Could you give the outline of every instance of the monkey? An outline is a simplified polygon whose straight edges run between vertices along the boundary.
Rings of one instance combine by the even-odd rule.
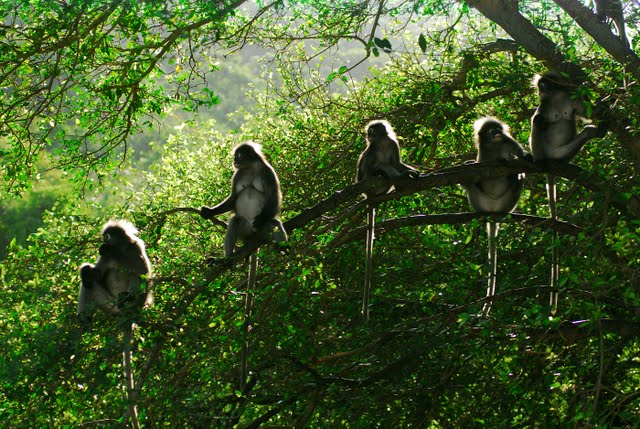
[[[401,161],[400,148],[396,134],[390,124],[385,120],[375,120],[368,123],[365,129],[367,147],[359,157],[357,165],[356,183],[378,175],[382,175],[388,178],[395,178],[401,176],[416,177],[419,175],[419,171]],[[393,187],[389,185],[369,193],[369,197],[385,194],[392,190]]]
[[[576,129],[578,118],[583,118],[585,114],[584,100],[575,97],[573,93],[576,86],[559,74],[553,71],[549,71],[534,77],[532,85],[537,88],[539,103],[531,119],[530,145],[534,162],[540,162],[548,159],[569,162],[580,150],[588,140],[597,137],[603,137],[606,133],[606,126],[586,125],[578,134]],[[552,230],[552,237],[553,243],[551,260],[550,305],[554,315],[557,309],[558,299],[557,286],[559,275],[559,260],[557,242],[558,238],[556,230]],[[551,220],[557,221],[556,203],[557,199],[555,177],[548,173],[547,178],[547,193]]]
[[[95,264],[85,263],[80,266],[81,285],[79,294],[77,314],[80,321],[84,323],[88,321],[92,305],[111,315],[135,315],[138,311],[150,307],[153,303],[152,287],[148,284],[146,292],[141,292],[142,275],[151,276],[151,265],[146,253],[144,241],[137,237],[138,231],[133,224],[124,220],[109,220],[102,229],[103,242],[99,249],[99,256]],[[134,322],[127,320],[123,327],[123,364],[127,395],[129,404],[128,417],[130,417],[134,428],[140,428],[135,401],[135,387],[133,375],[131,346],[133,335]]]
[[[279,243],[285,242],[288,238],[285,228],[279,218],[282,202],[282,195],[279,181],[274,169],[265,158],[259,144],[252,142],[245,142],[236,147],[233,152],[235,173],[232,178],[232,187],[230,196],[218,205],[212,208],[203,206],[200,211],[201,216],[206,219],[210,219],[219,214],[231,211],[235,214],[229,221],[224,243],[224,251],[225,259],[229,260],[233,255],[237,240],[242,239],[246,246],[254,240],[277,229],[273,236],[274,242]],[[250,329],[249,321],[252,303],[252,292],[255,288],[258,258],[256,252],[252,252],[249,263],[249,276],[247,290],[245,297],[245,309],[244,333],[247,337]],[[248,339],[244,341],[241,352],[240,375],[240,389],[243,390],[247,379],[247,362],[249,351]]]
[[[516,207],[520,198],[523,186],[523,179],[517,174],[509,176],[487,179],[476,182],[461,184],[467,193],[469,203],[474,211],[492,213],[511,213]],[[521,144],[514,140],[507,125],[494,117],[483,117],[474,122],[474,139],[477,150],[476,162],[519,159],[531,160],[530,154],[526,153]],[[488,258],[490,269],[486,294],[487,298],[494,297],[497,277],[497,238],[499,223],[489,219],[487,223],[488,247]],[[491,308],[491,300],[483,305],[482,316],[487,317]]]
[[[276,243],[284,242],[288,239],[286,231],[279,218],[282,202],[282,195],[279,181],[274,169],[268,162],[263,154],[259,144],[252,142],[245,142],[236,147],[233,152],[235,173],[232,178],[232,188],[230,196],[215,207],[201,206],[200,215],[205,219],[210,219],[220,214],[233,211],[234,215],[230,220],[228,225],[224,243],[224,252],[225,258],[230,258],[233,254],[238,239],[249,240],[257,235],[277,229],[273,236]]]
[[[402,162],[400,152],[400,148],[396,134],[387,120],[375,120],[368,123],[365,129],[365,133],[367,146],[358,158],[355,181],[357,183],[375,176],[380,175],[390,178],[404,176],[413,178],[419,176],[420,172],[413,167]],[[366,261],[365,270],[365,280],[362,309],[361,313],[367,322],[369,319],[369,307],[372,271],[372,258],[374,238],[375,218],[376,206],[369,203],[367,215]],[[385,185],[377,189],[366,193],[367,198],[385,194],[393,190],[393,186]]]
[[[151,266],[145,250],[145,243],[137,237],[138,231],[130,222],[122,220],[111,220],[105,224],[102,230],[103,242],[99,249],[99,256],[95,264],[87,263],[82,264],[80,268],[81,284],[78,301],[77,314],[80,319],[86,318],[94,307],[99,308],[109,314],[121,314],[123,310],[132,308],[137,310],[149,307],[153,302],[153,295],[150,286],[145,293],[140,290],[142,275],[151,276]]]

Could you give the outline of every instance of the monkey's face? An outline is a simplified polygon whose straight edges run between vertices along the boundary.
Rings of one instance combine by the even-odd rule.
[[[122,228],[116,227],[109,227],[104,231],[103,236],[103,245],[111,246],[115,247],[130,243],[130,240],[126,233]]]
[[[247,145],[242,145],[237,148],[234,153],[234,166],[237,170],[248,166],[255,162],[260,160],[260,157],[251,146]]]
[[[539,79],[537,85],[539,98],[541,101],[546,100],[552,101],[557,98],[569,99],[570,95],[570,88],[558,82],[553,81],[549,79],[543,77]]]
[[[503,127],[499,124],[489,123],[484,125],[479,133],[480,141],[490,143],[496,143],[501,141],[504,134]]]
[[[388,135],[387,129],[383,123],[375,123],[371,125],[370,125],[367,130],[367,135],[369,139],[372,139],[377,140],[382,138],[386,138]]]

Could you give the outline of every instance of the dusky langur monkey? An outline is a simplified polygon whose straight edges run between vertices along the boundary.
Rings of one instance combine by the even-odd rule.
[[[89,320],[92,310],[96,307],[112,315],[133,316],[143,309],[152,305],[153,301],[152,289],[148,283],[146,291],[141,290],[143,275],[151,276],[151,266],[142,240],[137,237],[138,231],[131,223],[123,220],[113,221],[106,222],[102,230],[103,242],[99,249],[99,256],[95,264],[85,263],[80,268],[81,284],[78,301],[78,318],[83,322]],[[135,387],[132,368],[131,344],[132,342],[133,320],[125,320],[123,340],[123,366],[129,405],[129,414],[134,428],[140,428],[136,408]]]
[[[137,237],[138,231],[131,223],[122,220],[106,222],[102,230],[103,242],[99,249],[99,256],[95,264],[85,263],[80,267],[81,284],[78,301],[77,315],[81,320],[86,318],[96,307],[110,314],[118,314],[130,309],[136,311],[150,306],[153,301],[152,289],[148,286],[146,291],[141,291],[142,275],[151,276],[151,266],[145,250],[144,242]]]
[[[577,119],[585,114],[584,101],[575,97],[573,93],[576,87],[557,73],[551,71],[534,77],[533,84],[537,89],[539,100],[539,104],[531,120],[530,145],[534,162],[538,162],[548,159],[564,161],[570,161],[579,151],[587,141],[595,137],[603,137],[606,132],[606,127],[600,127],[593,125],[587,125],[577,134]],[[554,228],[551,233],[553,241],[551,263],[550,300],[553,315],[556,311],[558,302],[557,286],[559,275],[559,260],[557,244],[558,236]],[[555,179],[553,175],[547,174],[547,192],[551,219],[555,222],[557,218],[556,204],[557,200]]]
[[[496,213],[511,213],[518,204],[523,186],[522,178],[517,174],[512,175],[462,184],[467,193],[469,202],[473,210],[477,212]],[[477,150],[476,162],[507,160],[518,158],[530,160],[530,155],[526,153],[520,143],[514,140],[510,134],[508,126],[496,118],[486,117],[477,120],[474,124],[474,139]],[[495,293],[497,277],[497,238],[499,223],[489,219],[487,223],[489,271],[488,275],[486,297],[493,297]],[[488,316],[491,306],[491,301],[487,301],[483,306],[482,317]]]
[[[416,177],[420,174],[418,170],[402,162],[397,136],[389,123],[384,120],[375,120],[368,123],[365,129],[367,146],[358,159],[355,183],[380,175],[390,178],[395,178],[401,176]],[[365,320],[369,320],[369,307],[372,271],[372,254],[373,250],[376,206],[371,203],[368,207],[367,221],[366,256],[365,279],[362,310],[362,314]],[[392,190],[393,186],[384,186],[367,194],[367,198],[388,193]]]
[[[200,212],[202,217],[206,219],[231,211],[235,212],[228,225],[224,243],[224,254],[227,259],[232,256],[237,242],[240,238],[243,242],[262,232],[271,232],[277,227],[273,237],[275,242],[283,242],[287,240],[287,235],[283,225],[279,218],[282,201],[282,195],[278,178],[272,166],[268,163],[261,150],[261,146],[253,142],[245,142],[236,147],[234,151],[234,164],[235,172],[232,179],[232,188],[230,196],[218,205],[212,208],[203,206]]]
[[[272,233],[275,228],[273,239],[277,244],[287,241],[287,234],[283,225],[279,218],[282,201],[282,195],[278,178],[272,166],[268,163],[261,150],[261,146],[253,142],[245,142],[236,147],[233,154],[235,171],[232,180],[231,196],[216,206],[211,208],[205,206],[201,207],[201,216],[206,219],[210,219],[217,215],[231,211],[235,212],[228,225],[224,243],[224,252],[226,260],[233,255],[236,243],[240,239],[244,241],[246,246],[253,239]],[[244,324],[245,336],[248,336],[252,302],[252,292],[255,286],[257,270],[257,252],[253,252],[250,258],[250,264],[247,291],[245,298],[245,320]],[[241,355],[240,390],[244,389],[247,377],[248,339],[243,344]]]

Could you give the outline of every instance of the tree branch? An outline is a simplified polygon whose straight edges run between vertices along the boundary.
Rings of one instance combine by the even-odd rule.
[[[517,8],[517,1],[513,0],[466,0],[467,4],[477,10],[486,17],[500,26],[521,46],[534,57],[542,62],[546,67],[567,73],[579,82],[584,80],[585,74],[580,67],[567,61],[560,51],[556,47],[555,43],[542,34],[532,23],[520,14]]]
[[[640,60],[636,54],[618,37],[613,34],[609,26],[603,22],[586,6],[576,0],[554,0],[563,10],[573,18],[580,27],[584,30],[604,49],[617,61],[625,66],[626,71],[632,74],[636,79],[640,79]]]
[[[302,227],[321,216],[325,213],[338,207],[370,189],[375,189],[385,184],[393,184],[396,188],[395,192],[370,199],[374,203],[398,199],[403,196],[430,189],[456,185],[460,183],[483,180],[521,173],[548,173],[571,180],[592,191],[610,194],[613,205],[632,219],[636,219],[640,210],[640,198],[601,178],[574,165],[556,161],[548,161],[536,164],[523,160],[487,162],[464,165],[438,171],[415,178],[384,179],[379,177],[348,186],[336,192],[330,197],[303,211],[298,215],[284,222],[285,229],[289,232]],[[568,224],[559,223],[550,227],[561,232],[572,234],[576,227]],[[535,217],[531,217],[531,222],[536,222]],[[423,218],[432,221],[437,218]],[[462,222],[459,218],[454,223]],[[523,216],[520,221],[526,221]],[[537,227],[543,225],[533,224]]]
[[[475,219],[484,218],[490,219],[504,223],[522,223],[530,226],[534,228],[548,228],[559,232],[574,235],[576,235],[583,229],[578,226],[562,221],[553,221],[552,219],[516,213],[504,214],[495,214],[467,212],[463,213],[454,213],[430,215],[424,214],[376,222],[375,229],[376,237],[398,228],[423,225],[448,224],[460,224],[467,223]],[[367,227],[363,226],[339,235],[328,244],[327,248],[335,248],[350,242],[360,240],[365,236]]]

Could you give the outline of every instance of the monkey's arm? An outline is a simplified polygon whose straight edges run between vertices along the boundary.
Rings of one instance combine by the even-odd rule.
[[[361,162],[358,166],[356,174],[355,183],[357,183],[363,181],[367,177],[366,170],[364,166],[364,162]]]
[[[94,284],[99,278],[99,274],[98,270],[96,270],[94,264],[84,263],[80,268],[80,274],[82,286],[89,289],[93,288]]]
[[[381,173],[385,175],[386,177],[391,178],[395,178],[401,175],[399,171],[391,165],[387,163],[379,163],[374,165],[374,171],[377,173]]]
[[[531,127],[530,145],[534,161],[545,159],[545,152],[544,148],[546,137],[546,133],[542,130],[546,130],[550,125],[538,111],[532,116]]]
[[[419,176],[420,172],[416,169],[408,164],[400,163],[399,167],[398,165],[398,171],[402,174],[400,175],[408,176],[414,178]]]
[[[201,216],[205,219],[210,219],[220,214],[228,212],[233,210],[236,198],[236,193],[232,190],[232,194],[225,200],[219,204],[213,207],[202,206],[200,212]]]
[[[131,258],[128,263],[128,268],[134,273],[142,275],[147,274],[150,272],[148,259],[142,253],[138,247],[132,244]]]
[[[510,150],[517,158],[526,160],[531,161],[533,160],[532,155],[526,152],[523,147],[520,143],[514,140],[509,138],[505,138],[505,142],[510,146]]]
[[[275,172],[269,168],[264,168],[262,175],[263,177],[264,194],[265,198],[264,205],[260,214],[254,219],[253,224],[255,228],[259,228],[277,216],[280,210],[280,205],[281,203],[279,198],[280,192],[275,174]]]
[[[399,147],[396,147],[393,153],[393,162],[392,166],[399,175],[413,177],[417,177],[419,174],[418,170],[402,162],[400,155]],[[389,177],[394,177],[393,175]]]

